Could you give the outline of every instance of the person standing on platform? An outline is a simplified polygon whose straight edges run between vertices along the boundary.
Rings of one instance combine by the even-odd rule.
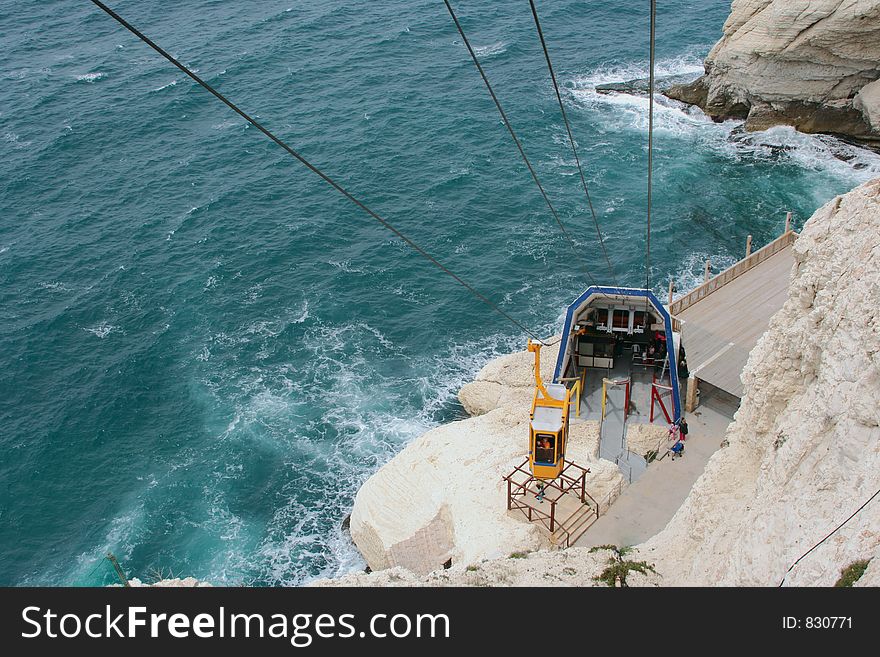
[[[683,441],[685,440],[688,434],[689,428],[688,430],[688,425],[685,418],[683,417],[679,420],[679,425],[680,440]]]

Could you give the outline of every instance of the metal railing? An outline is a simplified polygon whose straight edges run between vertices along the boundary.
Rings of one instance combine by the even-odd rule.
[[[797,239],[798,233],[790,229],[768,244],[707,281],[687,294],[673,301],[670,305],[669,310],[671,315],[678,315],[682,312],[707,296],[791,245]]]
[[[574,395],[576,399],[576,417],[580,417],[581,399],[583,393],[583,389],[585,377],[585,371],[582,376],[578,377],[559,378],[559,382],[565,384],[565,383],[574,382],[574,384],[571,388],[567,388],[566,399],[564,400],[565,408],[569,408],[569,414],[570,412],[570,400],[572,395]],[[533,408],[537,397],[537,390],[533,401]]]
[[[621,493],[625,482],[622,478],[615,486],[604,495],[598,503],[598,515],[602,515],[604,513],[603,508],[606,512]]]

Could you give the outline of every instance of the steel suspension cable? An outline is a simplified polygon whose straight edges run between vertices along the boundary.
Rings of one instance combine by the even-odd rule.
[[[607,252],[600,229],[598,220],[588,188],[568,118],[560,92],[552,63],[534,1],[529,0],[534,21],[539,36],[553,86],[577,166],[580,178],[596,230],[598,240],[606,261],[611,278],[616,288],[618,285],[614,270]]]
[[[788,569],[782,580],[778,586],[782,587],[788,574],[792,571],[797,564],[812,552],[824,543],[824,542],[838,531],[869,504],[874,499],[880,494],[880,489],[879,489],[869,498],[845,520],[837,526],[817,543],[813,545],[810,549],[799,557]]]
[[[574,253],[578,258],[584,271],[594,286],[597,284],[590,271],[585,259],[581,255],[550,200],[520,142],[489,81],[487,76],[476,55],[449,1],[444,0],[446,6],[466,47],[490,95],[522,158],[529,170],[533,179],[540,191],[551,213]]]
[[[90,0],[97,6],[129,31],[239,115],[330,185],[336,190],[416,251],[420,255],[454,280],[478,299],[518,328],[535,339],[542,341],[538,335],[513,317],[449,269],[402,232],[381,216],[355,197],[336,181],[275,135],[202,79],[99,0]]]

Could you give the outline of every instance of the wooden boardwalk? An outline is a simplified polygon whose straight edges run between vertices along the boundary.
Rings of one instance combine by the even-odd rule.
[[[768,327],[770,319],[782,306],[786,299],[793,259],[791,246],[797,235],[789,230],[776,240],[738,263],[672,304],[672,312],[681,323],[682,339],[686,352],[691,375],[739,398],[743,395],[741,374],[752,349]]]

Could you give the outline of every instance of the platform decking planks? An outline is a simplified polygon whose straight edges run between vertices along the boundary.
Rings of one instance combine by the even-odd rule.
[[[682,338],[686,351],[691,374],[737,397],[742,397],[743,387],[740,377],[750,352],[767,328],[771,318],[782,306],[786,299],[793,259],[791,246],[789,245],[684,310],[677,317],[682,323]]]

